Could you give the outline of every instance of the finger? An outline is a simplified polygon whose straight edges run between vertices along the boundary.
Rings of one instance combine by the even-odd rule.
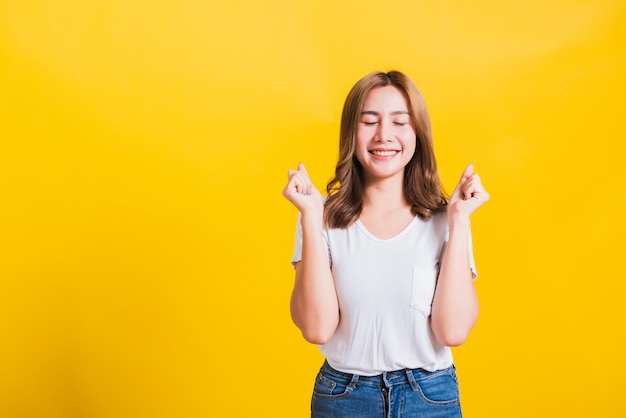
[[[474,190],[472,196],[476,198],[477,198],[483,202],[485,202],[489,200],[490,196],[483,186],[480,178],[477,173],[474,175],[473,184]]]
[[[308,177],[308,173],[303,163],[301,162],[299,162],[298,165],[298,170],[301,171],[303,171]]]
[[[466,182],[473,174],[474,170],[474,166],[470,163],[464,170],[460,179],[451,196],[451,201],[458,199],[465,199],[465,196],[463,187]]]
[[[288,180],[292,180],[291,179],[297,172],[297,170],[290,170],[292,169],[288,170]]]
[[[309,195],[312,187],[311,181],[305,173],[298,171],[293,177],[295,188],[297,193],[304,195]]]
[[[477,193],[476,186],[474,181],[474,177],[473,176],[467,179],[466,179],[462,186],[462,191],[463,199],[466,200],[470,199],[475,196],[476,191]]]
[[[301,192],[302,194],[309,195],[311,194],[312,184],[310,177],[307,170],[302,162],[298,162],[298,171],[305,175],[305,179],[306,177],[306,182]]]
[[[297,193],[298,184],[295,173],[290,173],[290,177],[287,184],[283,190],[283,194],[290,200],[293,195]]]
[[[477,174],[473,174],[471,178],[466,181],[463,186],[463,194],[466,200],[471,198],[476,199],[483,201],[487,201],[490,197],[482,185],[481,179]]]
[[[461,183],[465,180],[466,180],[474,174],[474,166],[471,162],[464,170],[460,180],[460,184]]]

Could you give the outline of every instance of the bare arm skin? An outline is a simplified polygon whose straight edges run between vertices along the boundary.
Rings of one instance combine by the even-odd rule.
[[[320,193],[312,184],[304,166],[300,163],[297,170],[290,170],[288,184],[283,190],[283,196],[289,200],[301,212],[302,238],[302,260],[295,265],[296,276],[290,305],[292,320],[301,331],[306,340],[315,344],[324,344],[331,338],[337,327],[339,320],[339,306],[322,233],[323,227],[323,202]]]
[[[470,227],[470,215],[489,199],[489,194],[485,191],[477,174],[473,174],[473,166],[469,165],[465,170],[460,181],[450,199],[448,210],[449,239],[443,259],[432,305],[431,318],[431,328],[437,340],[442,344],[448,346],[457,346],[463,344],[467,338],[477,319],[478,313],[478,301],[473,281],[469,260],[468,238]]]

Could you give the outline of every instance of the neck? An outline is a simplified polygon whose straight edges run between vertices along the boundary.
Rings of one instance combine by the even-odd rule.
[[[405,199],[403,188],[403,177],[397,177],[393,178],[383,179],[371,182],[365,185],[363,199],[364,208],[392,210],[410,207],[409,203]]]

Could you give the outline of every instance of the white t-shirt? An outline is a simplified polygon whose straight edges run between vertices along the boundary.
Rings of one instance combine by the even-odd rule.
[[[407,368],[422,368],[431,372],[448,367],[453,363],[450,349],[438,343],[431,331],[429,317],[439,269],[448,238],[447,216],[444,212],[432,216],[429,221],[422,221],[416,216],[404,230],[390,239],[380,239],[371,234],[359,220],[344,229],[325,229],[323,233],[339,303],[340,319],[338,327],[329,342],[320,346],[320,350],[333,368],[344,372],[367,376]],[[302,252],[302,231],[299,215],[297,224],[295,245],[292,263],[300,261]],[[472,273],[476,276],[470,234],[469,244]]]

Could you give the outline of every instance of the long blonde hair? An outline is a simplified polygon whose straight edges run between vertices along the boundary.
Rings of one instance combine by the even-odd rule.
[[[386,73],[380,72],[371,73],[359,80],[350,91],[343,106],[340,131],[339,157],[334,176],[328,183],[326,189],[328,196],[325,203],[324,218],[325,225],[330,228],[345,228],[357,220],[363,208],[363,178],[362,167],[355,155],[356,132],[366,96],[372,89],[391,85],[400,90],[405,98],[416,135],[416,151],[404,170],[404,192],[406,200],[411,204],[413,213],[426,221],[435,213],[446,210],[447,199],[439,178],[434,152],[430,122],[424,100],[418,88],[406,75],[398,71],[391,71]]]

